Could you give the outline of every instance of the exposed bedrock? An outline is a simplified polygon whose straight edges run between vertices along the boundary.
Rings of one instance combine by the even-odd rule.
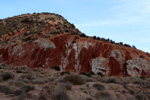
[[[145,52],[132,48],[130,48],[109,43],[101,41],[94,40],[90,38],[85,38],[79,37],[75,40],[76,35],[66,34],[61,34],[55,36],[51,38],[43,39],[39,39],[34,41],[30,43],[16,43],[6,47],[0,49],[0,63],[6,63],[11,66],[22,66],[26,65],[32,68],[46,68],[56,66],[60,66],[62,71],[68,71],[72,70],[78,72],[90,72],[92,71],[96,73],[101,73],[105,75],[114,76],[138,76],[145,75],[149,76],[150,74],[150,59],[146,56]]]

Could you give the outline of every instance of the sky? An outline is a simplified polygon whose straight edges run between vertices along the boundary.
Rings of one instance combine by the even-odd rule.
[[[61,15],[71,23],[72,23],[82,32],[89,36],[97,36],[111,39],[115,41],[116,42],[121,42],[132,45],[133,45],[137,46],[135,47],[146,52],[150,52],[150,4],[150,0],[1,0],[0,3],[0,19],[1,19],[27,13],[31,13],[35,12],[38,13],[43,12],[47,12],[56,13]]]

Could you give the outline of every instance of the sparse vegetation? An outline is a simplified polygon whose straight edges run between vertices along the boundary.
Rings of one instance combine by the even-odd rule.
[[[13,67],[7,67],[7,65],[2,69],[0,69],[1,75],[11,69],[10,73],[11,72],[13,73],[13,77],[11,78],[6,78],[6,80],[1,79],[0,84],[0,92],[7,94],[5,95],[10,95],[18,97],[18,100],[27,99],[25,98],[38,99],[36,100],[41,99],[50,100],[48,99],[57,100],[73,100],[70,96],[70,92],[75,92],[75,96],[76,94],[75,90],[76,91],[87,96],[87,99],[106,100],[120,100],[118,94],[116,99],[112,97],[109,91],[116,91],[121,91],[122,95],[129,95],[133,96],[129,98],[133,99],[131,98],[136,98],[136,100],[147,100],[147,98],[150,98],[148,92],[140,92],[129,85],[127,84],[137,85],[135,86],[141,90],[145,91],[149,90],[150,86],[150,83],[147,78],[145,79],[137,78],[131,77],[133,78],[122,78],[123,80],[128,82],[125,83],[116,77],[102,77],[100,78],[104,81],[97,81],[93,79],[95,75],[91,77],[87,77],[86,75],[81,75],[75,74],[73,71],[68,74],[61,75],[61,72],[50,68],[46,70],[42,69],[30,69],[25,66],[21,67],[13,68],[16,70],[20,70],[21,72],[22,73],[17,73],[17,71],[12,71]],[[28,97],[30,92],[31,94],[33,90],[38,92],[37,87],[42,88],[42,94],[40,91],[38,97]],[[93,95],[91,97],[91,90],[93,91]],[[119,90],[119,88],[115,86],[120,86],[121,89]],[[94,72],[88,72],[91,74]],[[107,84],[109,83],[114,83],[112,84]],[[106,86],[102,85],[105,84]],[[50,79],[54,78],[53,79],[53,80]],[[50,72],[53,71],[52,73]],[[91,81],[86,81],[89,80]],[[50,83],[52,82],[53,84]],[[107,89],[109,88],[110,90]],[[131,99],[126,99],[129,100]]]
[[[68,72],[61,72],[62,77],[63,75],[67,75],[71,73]]]
[[[68,32],[72,34],[78,34],[82,37],[88,37],[90,36],[86,36],[83,32],[81,35],[81,32],[77,29],[76,29],[74,24],[71,24],[60,15],[52,13],[45,12],[43,13],[39,13],[27,14],[23,14],[19,16],[15,16],[10,18],[6,18],[6,19],[0,21],[0,32],[1,30],[0,36],[6,34],[14,34],[17,30],[17,32],[21,32],[24,29],[29,29],[28,31],[28,35],[35,34],[36,34],[40,35],[44,28],[46,34],[51,34],[56,35],[61,33]],[[93,36],[92,38],[98,40],[111,43],[118,45],[122,45],[127,47],[131,47],[129,44],[123,44],[122,42],[118,43],[115,43],[115,41],[108,39],[107,39],[100,37]],[[49,21],[56,22],[58,22],[54,25],[51,25],[51,29],[45,30],[46,29],[48,24],[50,24]],[[21,39],[24,41],[27,41],[31,39],[29,37]],[[42,14],[43,15],[46,17],[43,19],[41,19]],[[137,48],[133,45],[132,47],[134,48]],[[31,28],[29,27],[33,27],[33,29]],[[53,16],[54,14],[55,16],[55,17]],[[74,41],[73,43],[75,43]]]
[[[145,96],[141,94],[138,94],[135,96],[137,100],[146,100],[146,97]]]
[[[131,89],[127,88],[130,94],[134,95],[135,93],[135,91]]]

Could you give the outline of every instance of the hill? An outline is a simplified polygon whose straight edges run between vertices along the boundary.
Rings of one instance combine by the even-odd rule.
[[[78,30],[74,25],[70,23],[60,15],[51,13],[35,13],[33,14],[25,14],[4,19],[0,20],[0,100],[150,100],[150,54],[137,49],[127,44],[120,43],[116,43],[110,39],[106,39],[94,36],[92,37],[87,36]]]
[[[146,53],[130,46],[121,42],[117,43],[111,40],[97,37],[89,37],[82,33],[60,15],[51,13],[35,13],[33,14],[25,14],[4,19],[0,20],[0,64],[4,63],[10,66],[27,66],[31,68],[51,68],[57,66],[61,68],[61,71],[73,71],[81,73],[91,72],[98,73],[102,75],[115,76],[150,76],[150,56]]]

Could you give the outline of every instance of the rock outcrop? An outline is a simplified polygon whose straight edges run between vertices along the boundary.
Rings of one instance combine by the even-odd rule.
[[[92,71],[96,73],[101,73],[105,75],[114,76],[145,76],[150,77],[150,57],[144,52],[140,50],[133,48],[104,41],[99,40],[95,40],[89,37],[81,37],[82,33],[78,29],[74,28],[74,25],[69,23],[64,19],[58,15],[52,14],[44,15],[46,14],[34,14],[32,15],[28,14],[26,15],[22,15],[18,18],[28,18],[32,17],[32,19],[21,20],[26,22],[18,23],[25,26],[23,28],[21,25],[17,31],[15,30],[8,34],[1,34],[0,39],[1,44],[0,45],[0,64],[4,63],[10,66],[22,66],[26,65],[31,68],[47,68],[55,66],[59,66],[62,71],[90,72]],[[5,19],[0,22],[7,25],[6,20],[8,19]],[[40,19],[35,19],[34,15],[35,16]],[[37,30],[33,33],[30,33],[34,30]],[[46,23],[42,26],[41,23]],[[38,32],[38,28],[40,31]],[[42,27],[38,26],[41,25]]]

